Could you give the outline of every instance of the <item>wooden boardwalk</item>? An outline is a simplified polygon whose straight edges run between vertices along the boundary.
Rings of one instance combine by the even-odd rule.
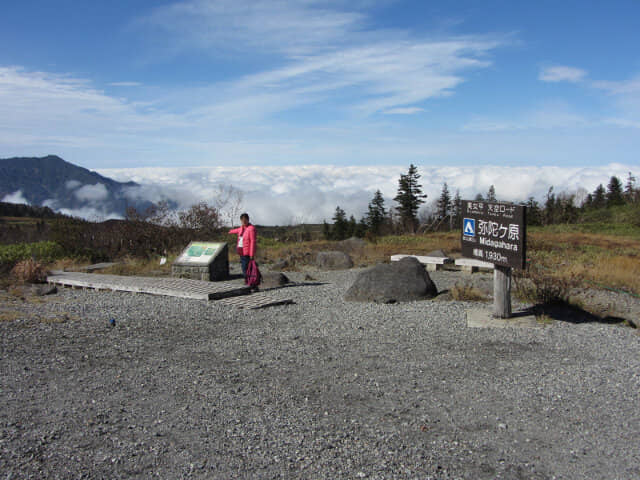
[[[100,290],[121,291],[205,300],[215,300],[224,305],[244,309],[257,309],[271,306],[294,303],[291,299],[283,298],[276,298],[264,292],[251,293],[251,288],[237,281],[215,282],[175,278],[148,277],[108,275],[56,271],[47,277],[48,283],[73,288],[86,288]]]
[[[70,287],[117,291],[122,291],[205,300],[215,300],[223,298],[249,294],[250,288],[238,282],[212,282],[188,279],[173,278],[126,276],[94,274],[74,272],[55,272],[47,277],[47,283]]]

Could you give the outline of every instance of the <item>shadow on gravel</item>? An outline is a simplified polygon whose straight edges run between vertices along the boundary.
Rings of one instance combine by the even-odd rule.
[[[243,279],[244,277],[245,276],[241,273],[237,274],[229,274],[227,280],[232,280]]]
[[[304,286],[318,286],[327,285],[329,282],[292,282],[287,284],[266,288],[259,288],[260,291],[266,291],[277,290],[285,288],[299,287]]]
[[[563,321],[574,324],[597,323],[614,325],[626,322],[625,318],[609,315],[599,316],[585,310],[575,305],[564,303],[556,303],[552,304],[541,304],[535,305],[521,313],[528,315],[534,315],[537,317],[547,317],[553,320]]]

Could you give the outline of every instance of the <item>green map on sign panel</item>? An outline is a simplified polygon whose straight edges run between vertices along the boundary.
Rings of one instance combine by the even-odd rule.
[[[209,264],[225,244],[223,243],[199,242],[192,242],[183,252],[176,261],[180,263],[203,264]]]
[[[202,246],[198,245],[193,245],[187,250],[187,255],[191,257],[200,257],[205,250],[206,249]]]

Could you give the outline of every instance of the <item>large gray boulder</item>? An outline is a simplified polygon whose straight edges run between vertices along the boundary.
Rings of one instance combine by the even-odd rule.
[[[399,261],[388,264],[379,264],[360,273],[353,284],[345,294],[345,300],[352,301],[364,301],[380,303],[393,303],[397,302],[429,299],[437,296],[437,289],[424,267],[414,257],[406,257]]]
[[[317,267],[323,270],[342,270],[351,268],[354,264],[351,258],[347,253],[339,251],[326,251],[317,253],[316,263]]]

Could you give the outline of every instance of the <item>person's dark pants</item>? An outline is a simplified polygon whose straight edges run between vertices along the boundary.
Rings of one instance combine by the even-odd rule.
[[[242,271],[244,277],[246,277],[246,271],[250,260],[250,256],[241,255],[240,258],[241,267]]]

